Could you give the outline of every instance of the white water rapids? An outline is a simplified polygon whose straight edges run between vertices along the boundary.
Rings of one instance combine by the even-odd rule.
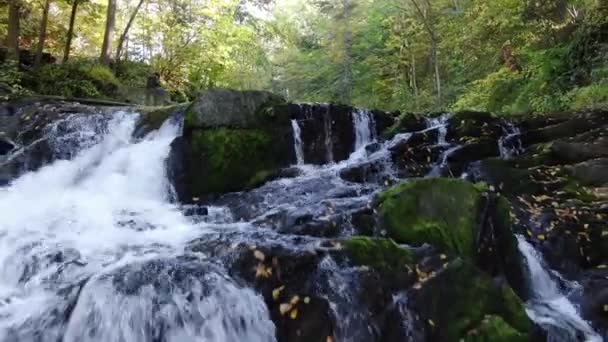
[[[57,161],[37,171],[23,175],[8,186],[0,189],[0,325],[0,341],[211,341],[274,341],[274,328],[263,300],[248,289],[239,288],[216,267],[197,265],[176,259],[183,250],[184,244],[205,229],[189,222],[169,200],[170,187],[165,174],[165,162],[170,144],[180,131],[180,122],[165,123],[161,129],[138,141],[131,138],[138,115],[118,111],[109,122],[103,134],[96,137],[86,134],[76,137],[77,151],[73,159]],[[97,122],[80,118],[84,127]]]

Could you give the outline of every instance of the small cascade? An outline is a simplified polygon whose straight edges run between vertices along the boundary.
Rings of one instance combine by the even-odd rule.
[[[301,130],[298,123],[296,119],[292,119],[291,122],[293,132],[294,142],[294,148],[296,156],[297,164],[298,165],[302,165],[306,162],[304,160],[304,156],[303,145],[301,135]]]
[[[427,125],[427,130],[438,129],[439,135],[438,133],[438,138],[437,145],[448,145],[446,140],[448,127],[448,121],[452,115],[448,114],[444,114],[437,117],[428,118],[426,119]]]
[[[548,272],[541,257],[534,247],[521,236],[517,236],[519,250],[525,258],[529,279],[529,283],[532,291],[531,298],[527,304],[527,312],[531,319],[548,331],[549,335],[549,341],[577,341],[584,337],[584,341],[599,342],[603,339],[595,332],[588,322],[582,319],[575,306],[560,289],[555,280],[559,276],[555,271],[551,271],[553,275]],[[577,284],[569,284],[570,291],[577,289]]]
[[[427,177],[439,177],[444,176],[443,172],[448,166],[448,159],[452,153],[457,151],[463,147],[461,145],[457,145],[451,147],[444,151],[442,153],[440,157],[440,162],[434,165],[427,175]]]
[[[330,108],[328,105],[324,118],[324,131],[325,137],[326,161],[328,163],[334,163],[333,151],[332,128],[332,121]]]
[[[523,148],[521,140],[519,138],[521,134],[520,128],[510,122],[505,121],[502,127],[504,134],[498,141],[499,149],[501,158],[505,159],[509,159],[523,152]]]
[[[376,139],[375,135],[375,127],[373,119],[373,115],[367,110],[361,109],[356,109],[352,114],[353,121],[353,125],[355,132],[355,145],[354,150],[356,151],[364,147],[368,144]]]

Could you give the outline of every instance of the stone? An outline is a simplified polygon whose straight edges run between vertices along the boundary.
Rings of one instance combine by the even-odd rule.
[[[258,122],[256,114],[272,105],[277,104],[284,103],[284,99],[271,93],[262,91],[239,91],[224,89],[211,89],[200,94],[186,110],[185,114],[186,126],[189,128],[215,128],[219,127],[248,128],[255,126]]]
[[[598,158],[567,167],[567,169],[573,177],[579,181],[584,185],[601,186],[608,185],[608,158]]]

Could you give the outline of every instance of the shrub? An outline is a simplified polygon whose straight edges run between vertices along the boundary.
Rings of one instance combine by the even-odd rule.
[[[569,92],[570,107],[574,109],[608,107],[608,83],[600,83],[598,84],[594,84],[584,87],[576,88]]]
[[[63,65],[52,64],[43,66],[32,81],[34,87],[39,93],[49,95],[58,95],[68,97],[114,98],[117,96],[120,82],[109,68],[105,66],[89,60],[77,60]]]

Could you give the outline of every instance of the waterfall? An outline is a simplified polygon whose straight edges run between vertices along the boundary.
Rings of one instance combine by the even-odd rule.
[[[293,132],[294,142],[294,148],[296,156],[297,164],[298,165],[303,165],[304,163],[304,158],[303,145],[301,137],[301,130],[296,119],[292,119],[291,122]]]
[[[0,325],[0,340],[5,341],[161,341],[274,341],[275,329],[262,299],[251,290],[242,288],[229,278],[222,269],[200,260],[190,261],[183,255],[185,243],[205,232],[205,226],[196,226],[185,218],[177,208],[169,202],[169,183],[165,174],[165,161],[172,141],[180,132],[180,123],[168,121],[157,131],[140,140],[135,140],[132,135],[137,119],[135,113],[115,112],[108,121],[70,118],[56,126],[63,133],[70,133],[56,140],[58,151],[70,160],[59,160],[36,171],[25,174],[0,190]]]
[[[505,159],[509,159],[522,152],[523,148],[520,138],[521,132],[517,126],[510,122],[505,121],[502,126],[504,134],[503,136],[499,138],[498,142],[501,158]]]
[[[375,139],[375,127],[372,114],[368,110],[358,109],[352,113],[353,126],[355,133],[355,146],[354,150],[356,151],[364,147]]]
[[[574,305],[560,289],[554,279],[557,275],[553,276],[547,271],[541,256],[522,236],[517,236],[518,244],[518,248],[524,257],[526,262],[530,286],[532,290],[531,299],[527,304],[527,311],[532,320],[546,329],[549,334],[550,341],[572,341],[579,340],[578,336],[581,334],[585,336],[585,341],[600,342],[602,339],[585,320],[581,318],[576,307]],[[571,286],[575,287],[578,285],[574,284]]]
[[[324,116],[324,131],[325,137],[326,159],[326,163],[334,163],[333,151],[332,128],[332,121],[330,109],[330,106],[327,106],[326,112]]]
[[[450,114],[444,114],[438,117],[426,118],[427,126],[427,130],[438,129],[438,136],[437,145],[446,145],[447,143],[446,139],[447,135],[448,121],[451,116]]]

